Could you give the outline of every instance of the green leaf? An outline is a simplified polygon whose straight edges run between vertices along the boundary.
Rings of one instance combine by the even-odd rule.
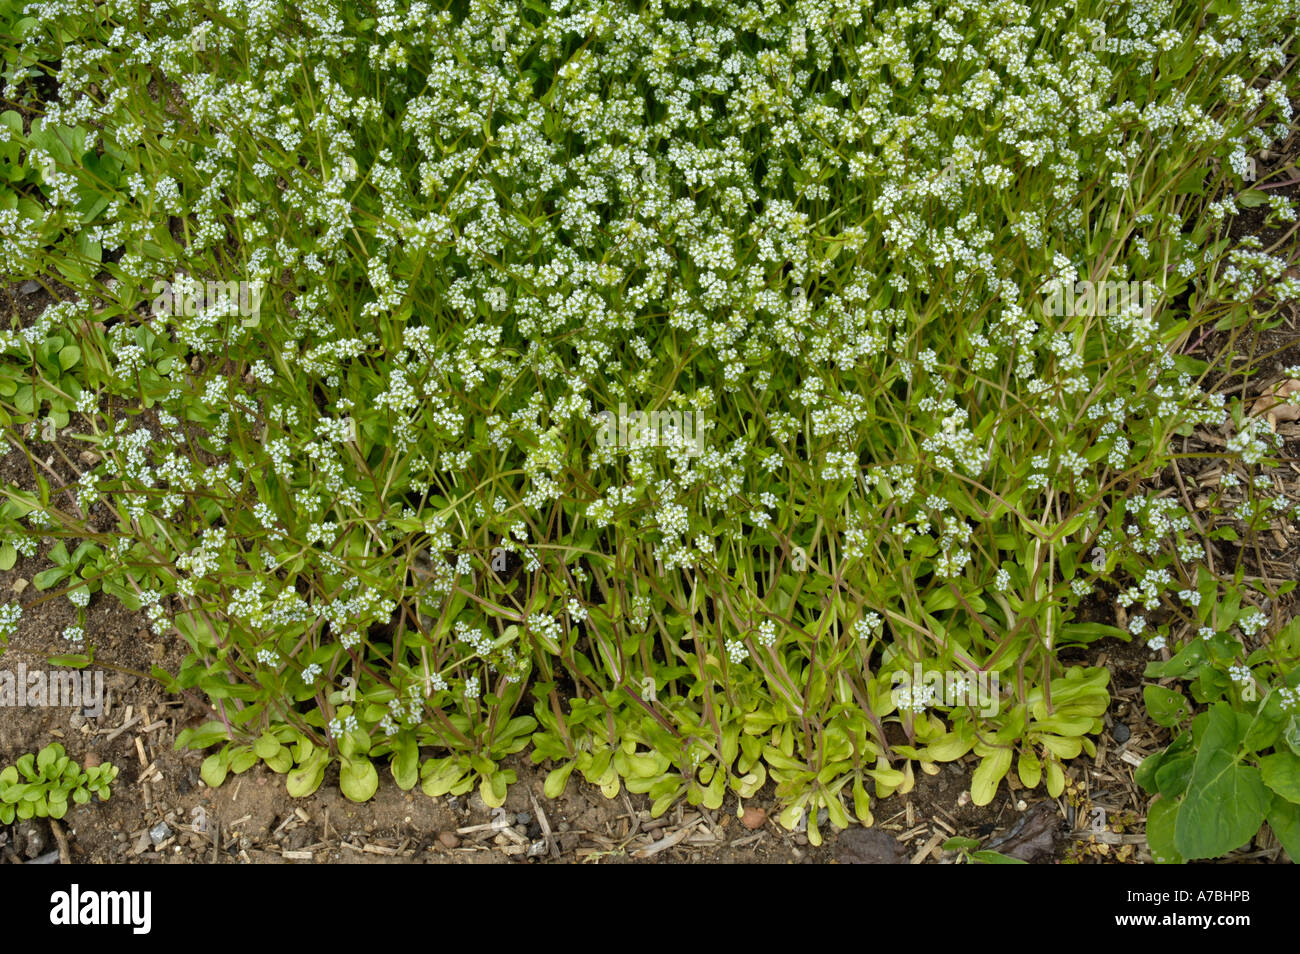
[[[452,756],[439,759],[429,759],[422,765],[420,773],[422,780],[421,787],[425,794],[434,797],[445,795],[460,783],[466,774],[466,768],[457,757]]]
[[[1296,755],[1300,755],[1300,720],[1296,716],[1292,716],[1287,726],[1282,733],[1282,738],[1285,742],[1288,748]]]
[[[480,782],[479,793],[486,805],[495,808],[500,807],[504,805],[508,787],[508,779],[505,771],[496,771],[489,775],[483,776]]]
[[[1181,678],[1186,677],[1204,661],[1206,652],[1204,639],[1197,638],[1192,640],[1170,659],[1164,662],[1151,662],[1147,666],[1143,674],[1149,678],[1161,678],[1170,677]]]
[[[35,574],[33,578],[33,584],[37,590],[44,590],[56,585],[72,572],[70,567],[56,566]]]
[[[724,801],[726,773],[719,769],[714,774],[711,780],[705,789],[703,803],[709,810],[718,810]],[[839,806],[838,799],[831,799],[835,806]],[[834,809],[830,808],[831,814],[834,815]],[[840,813],[844,810],[840,806]],[[848,827],[845,825],[839,827]]]
[[[340,772],[340,787],[346,797],[355,802],[365,802],[373,796],[378,786],[378,773],[369,759],[361,757],[345,760]]]
[[[228,739],[228,733],[225,725],[218,721],[210,721],[198,727],[184,730],[177,736],[174,748],[202,749]]]
[[[1154,860],[1158,863],[1183,863],[1183,859],[1174,845],[1175,827],[1180,801],[1174,798],[1160,797],[1155,800],[1148,810],[1146,829],[1148,845]]]
[[[576,760],[569,760],[563,765],[553,770],[548,774],[544,784],[544,792],[547,798],[556,799],[563,793],[570,775],[576,765]]]
[[[288,773],[286,780],[286,786],[289,796],[296,798],[308,797],[318,789],[323,780],[325,770],[330,758],[328,752],[323,749],[315,749],[304,763],[298,768]]]
[[[1212,708],[1175,826],[1175,848],[1186,859],[1215,858],[1244,845],[1254,836],[1263,822],[1270,803],[1270,794],[1257,768],[1239,764],[1237,751],[1245,732],[1231,706],[1221,702]]]
[[[1063,791],[1065,786],[1065,779],[1064,772],[1059,762],[1055,758],[1045,761],[1044,766],[1046,790],[1052,798],[1058,798]]]
[[[1041,781],[1042,771],[1041,763],[1036,754],[1031,748],[1025,748],[1019,755],[1017,770],[1021,782],[1027,789],[1035,789]]]
[[[972,802],[977,805],[986,805],[991,802],[1001,780],[1011,767],[1013,755],[1011,748],[997,748],[985,756],[973,774],[971,784],[971,794]]]
[[[1175,758],[1171,758],[1162,763],[1155,773],[1155,791],[1166,797],[1175,797],[1184,794],[1190,781],[1196,758],[1194,752],[1190,751]]]
[[[53,665],[76,669],[83,669],[92,664],[94,660],[93,653],[87,654],[67,654],[51,656],[47,658],[47,662]]]
[[[251,746],[240,746],[231,749],[229,766],[229,770],[235,774],[241,774],[254,766],[259,757]]]
[[[1300,758],[1289,751],[1281,751],[1261,758],[1259,765],[1264,783],[1278,795],[1290,802],[1300,805]]]
[[[1146,685],[1143,690],[1144,703],[1150,718],[1159,725],[1169,727],[1176,725],[1191,712],[1190,706],[1185,696],[1178,691],[1155,685]]]
[[[962,757],[971,749],[974,741],[973,737],[964,735],[954,732],[948,732],[928,744],[924,749],[924,753],[928,759],[938,762],[950,762]]]
[[[971,853],[971,858],[987,864],[1028,864],[1025,861],[1005,855],[994,850],[978,850]]]
[[[1102,638],[1115,638],[1127,641],[1131,640],[1132,636],[1128,631],[1117,627],[1097,622],[1072,622],[1061,626],[1061,642],[1089,643]]]
[[[230,758],[228,751],[211,754],[202,762],[200,774],[202,779],[210,788],[217,788],[222,784],[227,776]]]
[[[1283,729],[1279,718],[1268,715],[1265,706],[1261,702],[1252,718],[1250,716],[1249,727],[1244,736],[1242,746],[1247,752],[1264,752],[1274,747]],[[1239,719],[1249,717],[1244,713],[1239,713]]]
[[[286,774],[293,766],[293,761],[291,753],[287,746],[281,745],[277,751],[272,755],[264,759],[268,767],[278,774]]]
[[[62,348],[58,354],[58,362],[61,369],[65,371],[75,366],[81,359],[81,349],[74,345],[69,345]]]
[[[1267,816],[1269,826],[1293,863],[1300,863],[1300,806],[1275,795],[1272,801]]]
[[[150,673],[153,678],[161,683],[163,690],[170,693],[179,693],[181,688],[177,680],[171,673],[157,665],[153,665],[150,670]]]
[[[63,747],[57,743],[53,743],[41,749],[37,756],[36,763],[38,769],[42,775],[46,775],[48,769],[55,764],[64,753]]]
[[[419,782],[419,756],[418,745],[413,737],[409,737],[398,743],[391,762],[391,769],[394,779],[402,791],[410,791]]]

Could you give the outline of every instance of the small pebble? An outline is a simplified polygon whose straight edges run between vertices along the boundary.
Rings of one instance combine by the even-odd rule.
[[[767,819],[767,813],[764,809],[751,806],[747,806],[744,810],[741,820],[742,825],[749,830],[756,830],[762,827],[765,823]]]
[[[42,854],[46,845],[46,839],[43,829],[33,820],[25,820],[18,823],[15,835],[15,847],[19,847],[28,859],[35,859]]]
[[[449,849],[453,849],[459,846],[460,840],[458,836],[452,832],[448,831],[443,831],[438,836],[438,841],[445,847]]]
[[[902,844],[890,833],[874,828],[851,828],[839,834],[835,844],[835,858],[841,864],[899,864],[905,861],[906,851]]]
[[[101,765],[101,757],[94,751],[88,751],[84,757],[83,764],[86,769],[97,767]]]
[[[1117,743],[1122,744],[1128,741],[1131,736],[1131,730],[1125,723],[1116,723],[1111,730],[1111,734],[1113,738]]]
[[[171,834],[171,828],[164,822],[160,822],[149,830],[149,838],[155,846],[163,843]]]
[[[531,815],[527,812],[519,812],[516,816],[516,820],[519,825],[528,825],[531,820]]]

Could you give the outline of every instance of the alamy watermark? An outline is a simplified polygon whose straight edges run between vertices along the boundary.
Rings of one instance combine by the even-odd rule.
[[[259,316],[264,282],[260,280],[248,281],[199,281],[177,272],[172,283],[162,279],[154,281],[152,291],[155,297],[152,306],[154,313],[161,315],[182,315],[192,317],[204,312],[221,311],[247,318]]]
[[[95,717],[102,715],[104,706],[104,674],[103,670],[56,671],[28,670],[25,664],[20,663],[15,671],[0,670],[0,708],[17,707],[62,707],[79,708],[84,716]]]
[[[1046,315],[1055,317],[1096,315],[1109,317],[1130,313],[1140,308],[1144,319],[1151,319],[1159,294],[1159,287],[1150,281],[1117,282],[1113,281],[1094,282],[1080,279],[1071,286],[1067,283],[1059,285],[1048,294],[1044,309]]]
[[[49,916],[50,923],[55,926],[102,925],[129,926],[136,935],[149,934],[151,929],[152,894],[149,890],[96,891],[90,890],[82,891],[78,883],[73,883],[68,891],[54,891],[50,897],[51,910]]]
[[[1001,699],[999,673],[986,671],[976,672],[957,670],[923,672],[920,664],[916,663],[910,673],[905,670],[894,671],[891,675],[892,686],[891,698],[898,708],[919,713],[931,706],[957,707],[968,706],[977,708],[980,715],[987,717],[995,715],[998,711]]]
[[[600,447],[632,448],[654,446],[684,448],[688,456],[698,456],[704,450],[704,436],[698,412],[675,410],[629,411],[625,403],[620,403],[617,414],[609,410],[601,411],[596,415],[601,421],[597,434],[597,442]]]

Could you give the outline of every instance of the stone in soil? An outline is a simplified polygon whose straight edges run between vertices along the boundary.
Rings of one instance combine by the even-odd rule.
[[[841,864],[901,864],[905,855],[905,850],[893,836],[879,829],[851,828],[841,833],[838,837],[835,848],[836,860]]]
[[[756,830],[762,827],[765,823],[767,819],[767,813],[764,809],[752,806],[747,806],[744,810],[741,820],[741,824],[747,829],[752,830]]]
[[[47,840],[44,830],[33,820],[28,819],[18,823],[15,834],[15,847],[29,859],[33,859],[41,855],[45,848]]]

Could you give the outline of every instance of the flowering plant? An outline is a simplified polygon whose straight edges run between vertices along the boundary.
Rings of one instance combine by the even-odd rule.
[[[9,430],[47,421],[93,448],[98,462],[8,489],[10,531],[85,538],[109,555],[95,581],[191,650],[167,684],[206,693],[214,718],[178,741],[216,750],[203,765],[211,785],[264,759],[299,796],[315,790],[333,763],[350,798],[369,797],[385,759],[398,785],[501,802],[514,775],[501,760],[530,746],[555,795],[575,770],[613,797],[624,784],[663,811],[682,797],[714,808],[774,781],[784,825],[872,823],[871,800],[911,788],[915,772],[974,753],[973,800],[988,804],[1013,764],[1023,784],[1061,793],[1067,759],[1089,752],[1109,700],[1107,670],[1061,658],[1100,638],[1133,633],[1080,615],[1093,592],[1131,579],[1155,605],[1170,597],[1169,547],[1184,527],[1154,503],[1130,517],[1129,495],[1170,461],[1174,437],[1223,424],[1227,410],[1185,348],[1201,334],[1269,319],[1300,290],[1271,253],[1223,238],[1248,155],[1285,137],[1291,123],[1293,19],[1258,3],[1245,15],[1211,2],[1128,14],[1103,3],[788,4],[647,2],[405,3],[193,4],[180,11],[127,0],[47,0],[12,51],[33,69],[9,74],[3,94],[25,111],[0,136],[49,173],[0,191],[0,269],[69,280],[77,290],[26,327],[1,332],[0,419]],[[913,693],[900,709],[892,675],[918,667],[961,677],[998,675],[999,698],[976,705]],[[257,302],[209,293],[213,283],[255,286]],[[1238,420],[1237,439],[1265,454],[1268,436]],[[4,374],[32,380],[31,400],[4,394]],[[635,419],[637,440],[610,422]]]

